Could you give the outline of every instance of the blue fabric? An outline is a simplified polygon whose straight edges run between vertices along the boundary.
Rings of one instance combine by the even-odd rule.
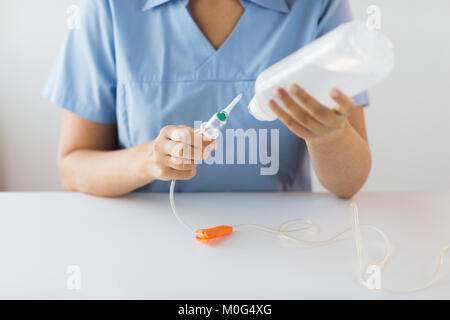
[[[244,93],[241,104],[235,108],[226,129],[269,129],[279,129],[280,148],[279,171],[274,175],[262,175],[260,170],[265,164],[199,165],[197,176],[192,180],[177,183],[178,191],[311,191],[309,159],[304,141],[293,134],[278,121],[269,123],[256,121],[248,112],[246,107],[254,92],[254,81],[261,71],[341,24],[352,19],[347,0],[242,0],[245,12],[233,32],[217,51],[205,38],[191,17],[185,0],[83,0],[81,4],[81,29],[70,30],[43,94],[55,104],[84,118],[100,124],[117,124],[120,149],[144,143],[155,138],[163,126],[185,124],[193,127],[195,120],[206,120],[240,93]],[[140,190],[153,191],[168,191],[168,182],[156,181]],[[368,105],[367,93],[354,97],[358,105]]]

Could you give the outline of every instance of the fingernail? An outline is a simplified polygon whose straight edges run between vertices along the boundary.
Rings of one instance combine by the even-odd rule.
[[[275,90],[275,96],[278,98],[282,98],[284,95],[284,93],[282,89],[280,88],[279,88]]]
[[[299,87],[297,84],[292,84],[291,86],[290,84],[289,90],[290,92],[296,94],[294,93],[298,93],[300,88]]]
[[[340,96],[340,92],[336,89],[333,89],[331,92],[332,99],[333,98],[338,98]]]

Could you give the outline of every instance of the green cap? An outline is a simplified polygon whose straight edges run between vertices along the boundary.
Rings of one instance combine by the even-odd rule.
[[[223,122],[226,121],[227,117],[226,113],[224,112],[220,112],[216,114],[218,115],[217,116],[219,120]]]

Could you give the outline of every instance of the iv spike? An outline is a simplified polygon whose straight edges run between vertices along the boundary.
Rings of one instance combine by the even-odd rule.
[[[223,111],[227,113],[229,115],[232,110],[238,103],[241,99],[243,95],[241,94],[239,94]]]

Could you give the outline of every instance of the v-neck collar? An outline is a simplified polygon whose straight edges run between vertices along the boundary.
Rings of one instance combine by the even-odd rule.
[[[240,32],[241,26],[246,18],[247,10],[248,10],[245,4],[243,3],[244,11],[238,21],[235,25],[232,31],[227,37],[223,43],[216,49],[203,33],[193,18],[189,9],[188,4],[189,0],[181,0],[183,3],[183,12],[186,16],[184,20],[187,28],[192,31],[192,34],[195,34],[195,37],[198,37],[203,44],[207,51],[213,54],[216,54],[222,51],[229,45],[228,43],[233,41],[233,38],[237,35],[234,35]]]
[[[246,0],[254,3],[262,7],[269,9],[275,10],[283,13],[287,13],[291,11],[287,3],[287,0]],[[143,0],[142,11],[148,10],[156,7],[170,1],[175,1],[173,0]]]
[[[183,37],[182,41],[188,46],[191,53],[198,59],[198,63],[193,71],[198,78],[205,68],[215,61],[220,61],[221,68],[223,68],[229,56],[234,56],[242,43],[242,39],[252,35],[247,33],[252,30],[253,16],[252,11],[257,10],[265,10],[263,9],[258,9],[256,5],[252,5],[254,1],[247,1],[241,0],[241,3],[245,10],[231,33],[218,49],[213,46],[203,33],[193,18],[188,7],[189,0],[152,0],[151,2],[153,5],[166,3],[169,4],[168,10],[172,16],[176,16],[177,22],[176,28],[179,32],[176,36]],[[154,7],[155,13],[164,8]],[[273,11],[273,15],[282,15],[277,11]],[[271,0],[274,1],[284,2],[286,0]],[[152,9],[149,6],[146,10]],[[144,0],[149,3],[149,0]]]

